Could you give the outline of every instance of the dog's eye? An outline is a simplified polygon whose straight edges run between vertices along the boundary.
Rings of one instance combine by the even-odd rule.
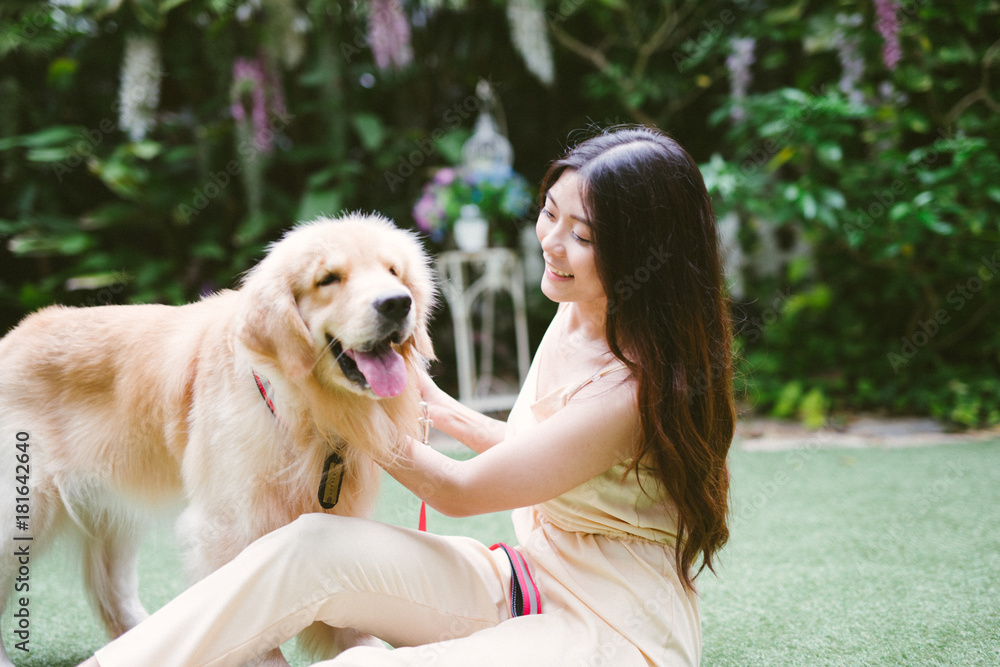
[[[390,266],[389,269],[390,274],[394,276],[398,276],[398,274],[397,270],[395,266]]]
[[[330,272],[323,276],[316,284],[319,287],[341,282],[342,279],[340,274],[336,272]]]

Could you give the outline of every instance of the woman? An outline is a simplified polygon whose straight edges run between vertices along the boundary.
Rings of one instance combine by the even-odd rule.
[[[357,647],[322,665],[592,665],[694,665],[701,660],[700,616],[694,577],[712,562],[727,538],[727,453],[734,432],[729,325],[711,204],[695,162],[675,141],[649,128],[625,128],[592,137],[553,164],[543,180],[537,231],[546,265],[541,290],[560,306],[536,353],[524,387],[505,425],[467,409],[426,379],[421,386],[435,425],[479,453],[461,463],[410,440],[388,472],[437,510],[454,517],[512,509],[519,547],[490,549],[468,538],[437,536],[360,519],[311,514],[269,535],[96,656],[87,665],[230,665],[265,653],[315,621],[359,630],[403,648]],[[284,663],[274,652],[268,664]]]

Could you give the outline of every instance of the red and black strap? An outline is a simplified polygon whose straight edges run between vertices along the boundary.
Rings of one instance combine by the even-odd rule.
[[[325,509],[332,509],[338,502],[344,474],[343,458],[334,450],[326,460],[322,470],[320,484],[318,490],[318,497],[321,507]],[[256,371],[252,371],[256,385],[267,406],[279,423],[284,424],[274,405],[270,383],[266,378],[262,378]]]
[[[515,549],[504,543],[497,543],[490,547],[491,551],[501,547],[508,557],[512,568],[511,589],[511,610],[514,617],[526,615],[537,614],[541,612],[541,604],[539,591],[530,573],[527,563],[521,554]]]

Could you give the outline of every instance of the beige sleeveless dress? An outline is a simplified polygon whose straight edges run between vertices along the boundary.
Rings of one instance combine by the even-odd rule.
[[[636,664],[625,656],[640,653],[649,665],[698,665],[701,658],[701,630],[698,595],[684,589],[673,565],[677,516],[666,506],[646,493],[657,494],[655,479],[643,477],[641,487],[634,470],[626,475],[624,462],[553,500],[513,511],[513,521],[520,548],[529,562],[542,593],[543,612],[564,611],[578,616],[589,624],[605,624],[615,630],[602,646],[598,664]],[[616,383],[625,375],[624,366],[616,362],[580,384],[563,388],[539,399],[536,395],[539,354],[535,356],[521,393],[507,420],[508,437],[544,420],[566,405],[584,387],[595,382]],[[601,400],[597,397],[575,400]]]

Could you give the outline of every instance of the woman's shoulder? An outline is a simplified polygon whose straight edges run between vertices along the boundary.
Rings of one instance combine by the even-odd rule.
[[[619,360],[615,359],[590,375],[576,385],[570,392],[566,399],[584,400],[590,398],[601,397],[607,399],[615,399],[635,402],[636,398],[636,390],[635,379],[625,364]]]

